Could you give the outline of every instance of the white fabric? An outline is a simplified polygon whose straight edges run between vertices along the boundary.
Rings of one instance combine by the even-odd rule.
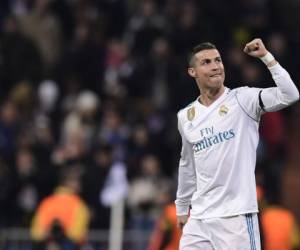
[[[273,55],[272,55],[269,51],[266,55],[260,58],[266,66],[268,64],[271,62],[275,59]]]
[[[231,217],[204,219],[202,220],[190,218],[184,227],[182,236],[180,242],[180,250],[256,250],[261,250],[259,229],[257,215],[255,214],[249,214],[247,215],[240,215]]]
[[[115,162],[111,167],[104,186],[103,190],[101,190],[100,195],[100,200],[103,205],[108,206],[112,206],[127,197],[129,186],[126,174],[126,166],[121,162]]]
[[[259,105],[259,92],[266,111],[275,111],[287,106],[299,99],[299,93],[289,75],[279,64],[278,64],[270,68],[271,73],[277,87],[264,89],[244,87],[231,90],[226,88],[224,93],[208,107],[202,105],[197,100],[178,113],[178,126],[182,139],[182,150],[179,165],[178,184],[176,204],[177,215],[187,215],[191,204],[192,206],[190,213],[191,217],[199,219],[221,217],[257,212],[256,186],[254,173],[256,161],[256,150],[259,138],[258,129],[260,116],[264,112]]]

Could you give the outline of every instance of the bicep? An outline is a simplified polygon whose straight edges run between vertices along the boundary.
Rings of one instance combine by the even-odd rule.
[[[271,88],[267,88],[262,90],[261,93],[261,99],[263,104],[263,108],[265,112],[272,112],[277,111],[283,108],[288,106],[290,104],[285,102],[281,92],[279,91],[278,87],[273,87]]]

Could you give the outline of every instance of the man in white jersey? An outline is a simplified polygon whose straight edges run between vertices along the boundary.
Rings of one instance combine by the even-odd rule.
[[[194,102],[178,112],[178,127],[182,140],[181,158],[179,164],[178,184],[176,206],[178,226],[184,229],[180,243],[180,250],[228,250],[251,250],[260,249],[260,241],[257,217],[258,209],[257,205],[255,177],[254,173],[256,161],[256,150],[259,138],[258,129],[260,117],[264,112],[276,111],[294,103],[299,99],[299,93],[288,73],[274,58],[271,53],[267,51],[261,39],[255,39],[245,46],[244,52],[263,61],[269,70],[277,87],[260,89],[256,88],[243,87],[231,90],[224,86],[224,67],[219,52],[212,43],[203,43],[195,47],[189,59],[188,73],[196,82],[201,94]]]

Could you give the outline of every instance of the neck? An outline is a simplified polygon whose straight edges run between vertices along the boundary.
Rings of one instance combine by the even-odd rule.
[[[201,94],[198,99],[199,102],[205,106],[209,106],[223,94],[225,90],[225,87],[223,86],[219,87],[221,88],[215,89],[201,89]]]

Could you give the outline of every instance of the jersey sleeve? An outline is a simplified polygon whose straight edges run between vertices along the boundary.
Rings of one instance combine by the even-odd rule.
[[[271,112],[279,110],[284,108],[290,105],[295,102],[299,99],[299,92],[296,86],[287,71],[277,63],[277,64],[269,68],[273,79],[277,87],[263,89],[261,93],[262,107],[265,112]]]
[[[259,121],[260,117],[263,112],[263,109],[261,108],[260,101],[260,96],[262,89],[257,88],[243,87],[238,90],[236,95],[238,103],[247,115],[253,119],[257,121]]]
[[[249,116],[255,120],[259,120],[261,115],[265,112],[270,112],[277,111],[286,107],[297,101],[299,98],[299,92],[296,86],[292,80],[288,72],[278,63],[277,64],[269,68],[270,72],[275,83],[277,87],[265,88],[254,88],[244,87],[240,89],[237,93],[237,98],[238,102],[242,108]]]
[[[182,146],[179,164],[178,173],[178,185],[175,203],[176,205],[176,215],[187,215],[189,211],[189,207],[191,203],[191,199],[193,194],[196,190],[196,176],[194,160],[193,155],[192,146],[186,139],[183,133],[182,128],[180,121],[179,114],[178,117],[178,129],[181,136],[182,142]]]

